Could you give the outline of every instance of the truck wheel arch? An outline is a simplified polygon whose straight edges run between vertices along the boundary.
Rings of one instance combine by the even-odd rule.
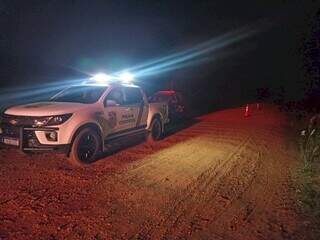
[[[164,126],[163,119],[161,115],[162,114],[157,113],[155,114],[154,114],[152,118],[151,119],[151,120],[148,125],[148,130],[150,130],[150,127],[153,120],[157,118],[160,120],[162,129],[162,132],[164,132]]]
[[[103,149],[103,136],[102,132],[100,128],[97,124],[93,123],[88,123],[84,124],[77,128],[77,130],[73,133],[72,138],[71,140],[69,149],[67,155],[68,157],[70,154],[71,148],[73,144],[75,138],[79,133],[82,130],[86,128],[89,128],[94,130],[98,133],[101,138],[101,142],[102,146],[101,146],[102,148],[100,149]]]

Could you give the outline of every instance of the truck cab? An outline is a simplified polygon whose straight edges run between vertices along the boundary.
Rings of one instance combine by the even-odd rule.
[[[45,102],[39,102],[16,106],[8,108],[1,116],[0,131],[0,141],[4,144],[19,147],[21,151],[27,152],[38,151],[63,151],[68,155],[71,162],[77,164],[89,163],[94,161],[100,152],[108,150],[108,143],[127,136],[142,133],[147,135],[147,139],[154,141],[159,140],[163,134],[165,125],[169,122],[167,104],[159,102],[150,104],[145,94],[141,88],[135,85],[114,83],[106,84],[87,83],[69,87],[63,90]]]

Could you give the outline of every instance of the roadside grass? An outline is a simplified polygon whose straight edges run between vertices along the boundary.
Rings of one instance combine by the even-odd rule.
[[[308,124],[305,129],[300,132],[299,143],[299,148],[301,163],[300,167],[297,172],[295,179],[295,189],[298,205],[300,209],[306,216],[311,217],[311,221],[314,223],[313,234],[315,234],[315,239],[320,239],[320,113],[311,118]]]
[[[320,164],[314,164],[304,163],[303,167],[298,171],[298,182],[296,186],[296,191],[298,199],[298,203],[300,207],[306,214],[310,215],[316,219],[320,225],[320,180],[319,176],[320,172]]]

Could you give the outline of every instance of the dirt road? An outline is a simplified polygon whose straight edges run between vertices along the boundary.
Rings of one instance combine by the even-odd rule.
[[[25,156],[14,150],[4,149],[0,150],[0,239],[269,239],[308,239],[303,222],[295,212],[293,198],[289,189],[290,179],[290,172],[297,162],[296,157],[291,145],[285,116],[272,107],[266,107],[260,111],[254,110],[248,118],[243,117],[243,108],[231,109],[214,113],[201,117],[193,124],[168,136],[163,140],[153,145],[142,143],[122,150],[102,159],[88,167],[73,169],[63,156],[49,154],[41,155]]]

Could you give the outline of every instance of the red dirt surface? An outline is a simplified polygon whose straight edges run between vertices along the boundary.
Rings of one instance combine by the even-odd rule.
[[[217,112],[200,117],[194,124],[168,136],[155,144],[144,143],[123,149],[84,168],[75,168],[70,165],[65,157],[53,154],[34,155],[28,156],[11,149],[0,149],[0,239],[165,239],[309,239],[305,226],[295,210],[293,197],[289,189],[290,179],[290,172],[297,164],[296,153],[291,150],[290,136],[285,116],[274,107],[266,107],[261,110],[253,110],[250,117],[244,118],[244,108],[231,109]]]

